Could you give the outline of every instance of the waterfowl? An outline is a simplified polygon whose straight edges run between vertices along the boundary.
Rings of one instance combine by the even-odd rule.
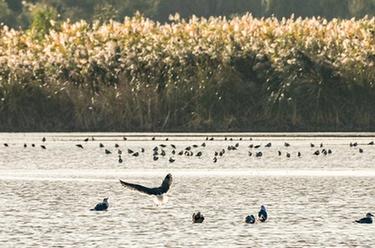
[[[45,142],[46,140],[46,138],[44,136],[42,139],[42,142]]]
[[[110,151],[106,149],[105,150],[105,154],[111,154],[111,151]]]
[[[105,146],[101,143],[99,143],[99,147],[102,148]]]
[[[250,224],[254,224],[256,221],[255,216],[253,215],[248,215],[245,220],[246,223]]]
[[[84,141],[84,142],[88,142],[89,138],[85,138]]]
[[[263,205],[261,205],[261,208],[259,212],[258,213],[258,217],[259,221],[264,222],[267,220],[268,216],[268,214],[265,206]]]
[[[80,144],[76,144],[77,147],[83,149],[83,146]]]
[[[204,220],[204,216],[199,212],[195,213],[193,213],[192,218],[192,222],[195,223],[202,223]]]
[[[285,142],[284,145],[285,147],[289,147],[291,145],[289,143]]]
[[[272,143],[271,142],[267,144],[264,146],[268,148],[272,146]]]
[[[46,146],[42,145],[41,146],[42,149],[46,149]]]
[[[115,147],[115,148],[119,148],[119,146],[116,142]]]
[[[119,155],[119,157],[118,162],[121,163],[123,162],[121,155]]]
[[[109,198],[105,198],[104,197],[103,202],[98,203],[93,209],[89,209],[92,211],[103,211],[107,210],[109,206],[108,199]]]
[[[171,163],[175,162],[175,158],[174,160],[171,156],[169,159],[170,164]]]
[[[137,184],[130,183],[120,180],[120,183],[126,188],[133,190],[150,195],[153,195],[160,196],[166,193],[167,193],[171,186],[173,181],[172,175],[168,173],[162,182],[161,186],[152,188],[147,187]]]
[[[263,153],[262,155],[262,152],[257,152],[256,155],[256,157],[262,157]]]
[[[356,223],[365,224],[371,224],[373,223],[373,219],[374,215],[370,213],[368,213],[367,212],[366,217],[360,219],[355,221]]]

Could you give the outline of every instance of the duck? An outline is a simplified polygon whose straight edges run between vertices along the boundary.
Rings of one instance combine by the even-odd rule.
[[[261,208],[259,212],[258,213],[258,217],[259,221],[264,222],[267,220],[268,216],[268,214],[265,206],[263,205],[261,205]]]
[[[202,223],[204,220],[205,219],[203,215],[199,212],[195,213],[193,213],[192,218],[192,222],[195,223]]]
[[[365,224],[371,224],[373,223],[373,219],[374,215],[370,213],[368,213],[367,212],[366,217],[360,219],[355,221],[356,223]]]
[[[108,209],[109,205],[108,200],[110,198],[105,198],[104,197],[103,202],[98,203],[93,209],[89,209],[92,211],[106,211]]]
[[[254,215],[248,215],[245,220],[246,223],[251,224],[255,224],[256,220]]]

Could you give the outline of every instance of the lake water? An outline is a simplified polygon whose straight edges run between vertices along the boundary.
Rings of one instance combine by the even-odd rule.
[[[74,133],[14,134],[4,133],[0,135],[0,191],[2,198],[0,206],[0,243],[6,247],[225,247],[373,247],[375,243],[375,225],[361,225],[352,223],[369,212],[375,212],[375,146],[368,145],[375,137],[372,133],[316,134],[162,134]],[[156,205],[153,198],[124,188],[119,183],[118,179],[150,186],[159,186],[166,173],[172,173],[174,180],[166,203],[160,206]],[[256,214],[262,204],[267,206],[270,219],[265,223],[250,225],[243,223],[247,214]],[[109,197],[110,207],[107,212],[94,212],[88,210],[105,197]],[[201,211],[206,218],[203,224],[192,224],[191,216],[195,211]],[[165,157],[159,156],[157,161],[153,160],[153,147],[164,144]],[[188,146],[192,147],[193,156],[177,155]],[[226,153],[214,163],[214,153],[223,149]],[[314,151],[331,150],[332,154],[315,156]],[[118,162],[118,149],[122,151],[123,164]],[[129,148],[140,155],[135,157],[128,153]],[[228,147],[238,144],[237,150],[228,151]],[[172,154],[171,144],[176,145],[176,155]],[[260,151],[264,154],[259,159],[253,155]],[[257,149],[248,147],[250,145],[262,145]],[[273,145],[269,148],[263,147],[270,141]],[[206,141],[206,137],[214,137],[213,141]],[[359,145],[351,148],[348,144],[355,143]],[[108,149],[112,154],[105,154],[104,149]],[[176,160],[172,163],[168,162],[170,157]],[[286,141],[291,147],[284,147]],[[195,156],[201,150],[202,156]],[[98,147],[101,142],[105,148]],[[89,142],[83,141],[88,136]]]

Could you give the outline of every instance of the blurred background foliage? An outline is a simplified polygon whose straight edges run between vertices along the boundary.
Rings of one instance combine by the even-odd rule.
[[[375,12],[375,0],[260,0],[149,0],[0,0],[0,21],[6,25],[15,28],[28,28],[35,24],[34,18],[44,19],[47,16],[41,16],[41,10],[45,10],[47,15],[55,15],[61,20],[69,19],[73,22],[83,19],[89,22],[94,20],[105,21],[111,19],[118,21],[122,21],[125,16],[133,16],[138,10],[145,16],[157,21],[163,22],[168,21],[169,15],[178,12],[184,19],[195,15],[199,17],[219,16],[229,16],[240,15],[249,11],[254,17],[267,17],[273,15],[277,17],[288,17],[292,15],[305,17],[320,16],[329,19],[336,17],[343,18],[362,17],[366,15],[370,16],[374,16]]]

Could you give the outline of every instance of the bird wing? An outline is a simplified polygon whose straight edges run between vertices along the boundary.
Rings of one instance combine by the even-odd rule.
[[[153,195],[161,194],[159,188],[149,188],[141,185],[129,183],[125,182],[121,180],[120,181],[120,182],[123,186],[132,190],[138,191],[146,194]]]

